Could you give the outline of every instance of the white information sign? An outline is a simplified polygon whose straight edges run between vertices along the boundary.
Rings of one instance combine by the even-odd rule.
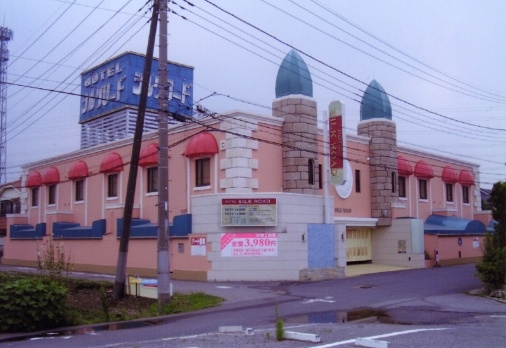
[[[277,211],[276,198],[228,198],[226,199],[222,199],[221,210],[222,226],[277,226]]]
[[[194,256],[206,256],[206,238],[204,237],[192,237],[191,240],[191,255]]]

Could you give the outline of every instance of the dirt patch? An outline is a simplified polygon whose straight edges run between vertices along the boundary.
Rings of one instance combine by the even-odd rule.
[[[118,320],[126,318],[135,317],[146,310],[153,305],[157,303],[156,299],[147,298],[138,296],[127,295],[121,299],[113,301],[112,290],[88,289],[71,289],[68,296],[68,304],[69,308],[82,312],[90,313],[91,317],[98,315],[105,317],[107,312],[110,320]],[[102,299],[105,294],[105,303]]]

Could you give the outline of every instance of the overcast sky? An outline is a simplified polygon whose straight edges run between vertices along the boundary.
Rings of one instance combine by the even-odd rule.
[[[468,1],[464,0],[381,1],[344,0],[192,0],[193,7],[183,0],[168,5],[174,13],[169,14],[169,60],[194,66],[194,101],[216,94],[200,102],[211,111],[219,113],[237,109],[260,114],[270,114],[278,66],[291,48],[295,48],[306,62],[313,77],[314,95],[321,116],[332,100],[342,100],[345,104],[347,133],[356,134],[361,98],[367,84],[375,78],[390,96],[399,146],[417,148],[481,165],[480,185],[485,188],[506,177],[506,4],[503,0]],[[80,99],[68,93],[80,93],[80,73],[127,50],[145,53],[149,28],[146,0],[0,0],[3,25],[15,33],[9,47],[7,119],[7,180],[19,179],[20,165],[79,149],[80,127],[78,123]]]

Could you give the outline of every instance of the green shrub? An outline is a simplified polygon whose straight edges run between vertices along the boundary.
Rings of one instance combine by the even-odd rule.
[[[8,332],[33,331],[54,328],[65,324],[67,308],[66,304],[67,290],[64,286],[54,281],[40,278],[21,278],[11,281],[0,283],[0,332]]]
[[[497,222],[494,228],[494,233],[487,233],[484,243],[483,256],[483,260],[476,265],[477,273],[481,280],[486,283],[489,289],[500,289],[506,282],[506,183],[502,182],[496,182],[492,189],[489,201],[492,207],[492,218]]]
[[[279,341],[283,341],[285,332],[284,329],[284,320],[280,318],[276,320],[276,340]]]

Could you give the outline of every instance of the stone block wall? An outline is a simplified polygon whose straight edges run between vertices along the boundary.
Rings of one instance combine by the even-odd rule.
[[[283,168],[283,191],[292,193],[317,194],[319,189],[318,145],[317,140],[318,131],[317,126],[317,104],[313,99],[303,96],[289,96],[287,97],[278,99],[273,102],[273,116],[282,117],[284,121],[282,130],[283,134],[282,138],[283,148],[282,164]],[[313,180],[310,179],[312,175]]]
[[[392,218],[392,202],[396,202],[398,197],[397,181],[398,173],[397,162],[396,127],[395,123],[389,120],[377,119],[361,122],[358,126],[358,135],[367,136],[370,138],[369,152],[370,174],[371,204],[371,218],[378,218],[377,226],[390,226]]]
[[[254,157],[254,153],[258,148],[258,141],[244,137],[252,137],[253,132],[257,130],[257,125],[250,121],[246,122],[238,118],[231,118],[221,122],[221,129],[225,131],[231,131],[226,133],[226,139],[221,146],[226,152],[226,158],[220,161],[220,169],[225,171],[225,179],[220,179],[220,188],[225,190],[228,193],[242,193],[253,192],[253,190],[258,189],[258,179],[254,178],[254,173],[258,168],[258,159]]]

